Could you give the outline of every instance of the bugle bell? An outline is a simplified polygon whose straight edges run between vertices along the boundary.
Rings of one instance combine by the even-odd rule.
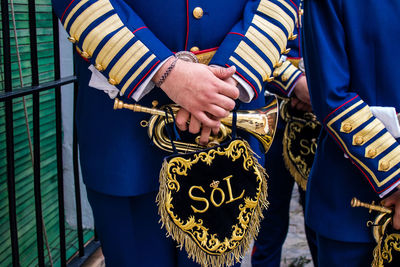
[[[276,131],[278,115],[278,103],[275,95],[270,95],[266,97],[266,106],[260,109],[252,110],[241,110],[237,111],[237,129],[246,131],[258,139],[261,143],[266,153],[269,149],[272,143]],[[168,152],[173,152],[171,141],[165,131],[165,127],[167,123],[173,123],[173,119],[171,115],[166,115],[164,107],[156,108],[156,103],[154,103],[152,108],[146,107],[136,104],[128,104],[116,98],[114,104],[114,109],[128,109],[137,112],[144,112],[152,115],[148,121],[142,121],[141,126],[146,127],[149,136],[157,147]],[[221,120],[220,133],[216,136],[211,136],[209,144],[215,145],[221,143],[229,137],[232,131],[231,129],[233,113],[228,114],[230,115]],[[205,148],[196,141],[188,142],[178,141],[174,141],[175,146],[179,152],[184,153],[191,152]],[[180,107],[173,104],[170,106],[175,116]],[[161,117],[166,119],[160,119]]]

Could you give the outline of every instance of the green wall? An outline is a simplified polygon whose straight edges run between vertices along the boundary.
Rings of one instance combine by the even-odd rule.
[[[36,231],[34,201],[33,174],[22,98],[13,100],[14,121],[15,163],[17,210],[17,217],[20,257],[21,266],[33,266],[37,264]],[[43,219],[50,247],[51,254],[55,266],[59,266],[59,232],[57,182],[57,164],[55,126],[55,97],[53,89],[40,94],[40,112],[41,180]],[[38,51],[38,60],[40,79],[41,83],[54,79],[54,74],[52,18],[51,0],[36,0],[36,15]],[[11,248],[8,209],[6,145],[5,122],[5,112],[4,103],[0,103],[0,266],[11,266]],[[27,1],[14,0],[14,6],[19,47],[20,51],[24,86],[29,86],[31,82],[31,76],[28,5]],[[14,89],[20,88],[18,65],[14,36],[13,25],[11,19],[11,7],[9,3],[12,62],[12,83]],[[71,257],[77,250],[78,244],[76,231],[68,228],[66,223],[67,233],[67,258]],[[29,128],[33,138],[32,111],[32,99],[30,95],[25,99],[28,109]],[[3,51],[1,46],[0,79],[0,92],[4,90]],[[85,242],[93,236],[93,231],[85,231]],[[45,248],[46,265],[50,266],[47,248]]]

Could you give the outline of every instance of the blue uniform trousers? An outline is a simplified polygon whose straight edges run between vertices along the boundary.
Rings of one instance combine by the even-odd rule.
[[[88,198],[94,214],[96,230],[100,240],[107,267],[129,267],[133,266],[166,267],[196,267],[200,266],[189,259],[185,251],[178,248],[176,243],[171,238],[167,238],[165,230],[161,228],[157,208],[155,201],[156,197],[156,192],[152,192],[147,194],[129,197],[122,197],[107,195],[88,189],[87,188]],[[240,263],[234,266],[240,266]]]
[[[364,267],[371,266],[372,261],[373,257],[372,252],[376,244],[373,242],[364,242],[366,243],[358,242],[345,242],[333,240],[322,236],[318,234],[316,236],[318,248],[318,262],[319,266],[326,267]]]
[[[287,235],[289,224],[289,212],[291,196],[294,184],[294,180],[286,168],[282,157],[283,149],[282,143],[284,128],[284,123],[279,123],[276,135],[273,143],[266,157],[266,169],[269,176],[268,183],[268,195],[269,207],[264,213],[264,218],[261,224],[261,228],[258,237],[254,244],[252,256],[252,267],[265,267],[280,266],[282,247]],[[316,263],[316,256],[317,252],[316,247],[315,235],[314,231],[305,226],[307,239],[314,261]],[[299,188],[300,194],[300,202],[304,208],[305,192]]]

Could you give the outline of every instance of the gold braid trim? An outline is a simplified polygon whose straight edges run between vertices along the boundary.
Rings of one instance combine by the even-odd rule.
[[[288,135],[289,131],[288,126],[289,128],[289,123],[286,123],[283,140],[282,139],[283,147],[283,156],[285,165],[289,172],[292,176],[297,184],[302,188],[302,190],[306,191],[307,185],[307,181],[298,170],[296,165],[290,160],[290,156],[288,152],[288,148],[290,141],[291,143],[291,139]],[[302,163],[305,165],[301,160],[302,159],[298,159],[298,163]]]
[[[156,200],[160,217],[160,221],[167,232],[167,237],[171,236],[178,244],[180,249],[184,248],[190,258],[203,267],[214,266],[212,267],[227,266],[231,266],[240,261],[248,250],[252,241],[257,237],[260,227],[260,223],[263,218],[263,210],[268,208],[267,193],[267,175],[265,170],[257,161],[254,153],[246,141],[242,140],[252,159],[255,171],[259,175],[261,182],[260,187],[257,191],[258,200],[249,199],[245,199],[245,205],[240,205],[240,224],[247,224],[247,228],[241,229],[236,225],[234,226],[233,237],[234,248],[228,252],[224,252],[224,249],[216,250],[215,255],[206,252],[188,233],[184,231],[193,227],[202,231],[198,232],[196,237],[203,244],[207,243],[208,238],[211,243],[219,241],[215,236],[208,233],[208,229],[203,226],[201,219],[198,223],[195,218],[191,217],[182,225],[184,230],[179,228],[175,223],[165,205],[171,201],[171,194],[168,190],[175,190],[179,191],[179,183],[175,180],[168,176],[168,163],[165,159],[160,172],[160,188]],[[224,240],[223,244],[218,244],[227,250],[232,247],[226,246],[229,240]],[[237,153],[228,155],[233,159],[237,157]],[[200,156],[202,160],[210,161],[210,158]],[[232,141],[229,147],[234,146],[236,141]],[[182,175],[187,170],[180,170]]]
[[[386,263],[391,263],[393,259],[392,253],[392,249],[397,250],[395,251],[400,251],[400,234],[393,233],[385,237],[385,236],[381,237],[381,238],[377,244],[373,252],[373,256],[374,258],[372,263],[372,267],[384,267],[385,262]],[[383,245],[382,247],[382,243],[383,241]]]

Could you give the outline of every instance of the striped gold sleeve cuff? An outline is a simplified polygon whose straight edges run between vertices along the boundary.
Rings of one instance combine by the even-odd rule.
[[[288,60],[287,60],[280,66],[274,69],[273,74],[274,79],[271,83],[271,85],[275,87],[279,90],[278,94],[286,96],[290,96],[291,93],[298,80],[302,75],[303,73]]]
[[[387,130],[380,120],[373,116],[368,105],[356,95],[344,104],[336,109],[323,121],[328,131],[339,144],[355,165],[361,170],[361,174],[365,176],[369,183],[377,193],[381,193],[389,188],[400,179],[400,148],[399,144],[396,140]]]
[[[86,59],[105,75],[110,84],[114,85],[119,89],[122,95],[126,94],[130,96],[134,90],[139,84],[160,61],[173,54],[169,51],[157,40],[152,39],[148,40],[139,39],[131,29],[132,25],[125,25],[109,0],[82,0],[80,1],[72,1],[73,5],[66,10],[62,22],[64,27],[70,35],[69,40],[75,44],[82,57]],[[154,49],[150,49],[146,44],[150,44],[151,48],[158,47],[153,44],[157,41],[160,43],[160,50]],[[134,11],[126,10],[123,12],[132,12],[131,16],[135,16]],[[136,28],[147,28],[140,24]]]
[[[278,66],[281,54],[290,52],[287,48],[288,39],[295,38],[294,32],[297,20],[297,11],[295,7],[283,0],[261,0],[248,3],[253,6],[254,14],[246,20],[250,24],[242,29],[238,26],[238,31],[233,31],[223,42],[210,64],[226,66],[236,65],[237,73],[247,82],[251,85],[257,96],[263,89],[265,84],[269,83],[278,78],[276,84],[281,87],[283,91],[290,91],[291,85],[295,83],[298,77],[302,73],[290,68],[285,71],[282,71],[282,75],[275,76],[274,72]]]

